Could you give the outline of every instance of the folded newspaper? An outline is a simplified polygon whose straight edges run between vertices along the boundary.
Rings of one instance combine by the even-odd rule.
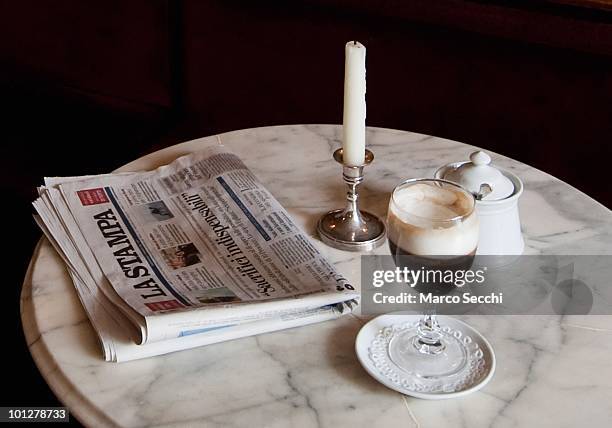
[[[77,293],[100,340],[106,361],[128,361],[257,334],[333,319],[352,310],[358,296],[354,289],[319,252],[282,207],[237,156],[220,144],[180,158],[154,171],[65,178],[46,178],[33,205],[37,212],[36,220],[67,265]]]

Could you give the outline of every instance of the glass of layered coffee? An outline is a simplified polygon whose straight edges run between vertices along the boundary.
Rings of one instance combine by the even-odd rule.
[[[401,268],[421,271],[421,282],[415,285],[422,295],[443,295],[452,291],[454,286],[443,279],[454,272],[470,269],[476,252],[479,232],[474,195],[458,185],[445,180],[435,179],[411,179],[403,182],[394,189],[390,202],[387,219],[389,248],[397,266]],[[464,370],[468,361],[468,351],[465,343],[439,324],[433,304],[427,306],[426,313],[413,328],[404,329],[389,342],[389,357],[400,368],[422,379],[441,380],[450,379]]]

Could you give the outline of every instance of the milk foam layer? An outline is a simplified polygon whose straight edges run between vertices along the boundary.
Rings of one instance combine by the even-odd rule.
[[[388,220],[389,224],[388,237],[392,241],[405,252],[417,255],[467,255],[476,249],[478,241],[478,219],[473,207],[471,197],[460,191],[449,187],[443,188],[425,183],[417,183],[396,191],[390,203]],[[461,220],[450,220],[470,214]]]

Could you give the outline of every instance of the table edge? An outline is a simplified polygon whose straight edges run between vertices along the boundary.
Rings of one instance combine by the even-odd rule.
[[[49,240],[42,235],[36,245],[24,278],[20,295],[20,308],[22,328],[25,337],[28,350],[39,372],[57,399],[68,408],[70,415],[74,417],[82,424],[86,426],[107,427],[118,427],[115,423],[103,412],[87,400],[83,394],[78,393],[59,393],[64,389],[68,391],[77,391],[73,383],[64,375],[42,337],[37,322],[31,296],[32,290],[32,272],[37,261],[40,250],[44,242]],[[35,329],[36,333],[25,327],[30,326]],[[36,343],[36,348],[31,347]],[[53,247],[52,251],[56,251]]]

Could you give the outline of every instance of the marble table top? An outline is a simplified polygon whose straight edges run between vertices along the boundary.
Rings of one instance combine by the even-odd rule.
[[[612,316],[468,316],[460,317],[482,332],[495,348],[498,362],[495,378],[482,390],[464,398],[440,401],[426,401],[404,396],[379,384],[360,367],[354,351],[355,336],[367,319],[353,315],[334,321],[253,337],[118,365],[104,362],[94,333],[79,302],[62,262],[44,238],[37,247],[24,283],[21,303],[23,324],[30,351],[40,371],[57,396],[81,422],[89,426],[181,426],[356,427],[360,426],[451,427],[545,427],[612,426]],[[240,156],[353,285],[359,283],[360,255],[327,248],[313,235],[319,214],[342,205],[344,194],[340,168],[330,156],[340,144],[341,127],[328,125],[300,125],[249,129],[220,135],[221,140]],[[525,182],[525,192],[519,203],[527,252],[565,254],[610,254],[612,250],[612,212],[586,195],[550,175],[511,159],[493,154],[493,162],[518,174]],[[474,147],[439,138],[396,130],[368,128],[367,142],[377,158],[367,170],[362,199],[366,210],[385,216],[390,190],[404,178],[431,176],[440,164],[466,159]],[[151,154],[126,165],[123,170],[150,169],[203,146],[217,137],[210,137],[177,145]],[[388,252],[385,245],[376,252]]]

